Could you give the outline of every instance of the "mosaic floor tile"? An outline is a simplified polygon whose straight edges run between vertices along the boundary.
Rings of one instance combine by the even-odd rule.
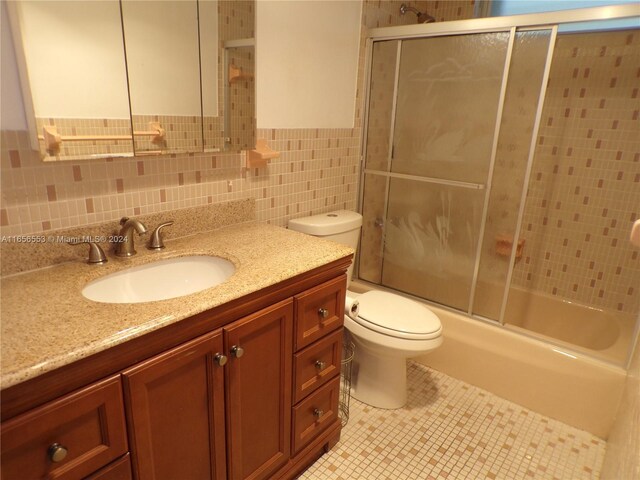
[[[396,410],[375,409],[352,398],[349,423],[343,430],[340,443],[298,478],[302,480],[381,480],[498,479],[513,480],[522,479],[577,480],[598,478],[607,442],[590,434],[539,414],[439,372],[411,361],[408,370],[409,397],[406,407]]]

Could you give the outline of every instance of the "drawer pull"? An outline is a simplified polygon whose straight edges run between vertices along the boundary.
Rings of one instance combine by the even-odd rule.
[[[318,371],[321,371],[325,369],[326,368],[326,364],[324,361],[318,360],[315,362],[315,366]]]
[[[68,450],[63,446],[58,443],[54,443],[50,445],[47,452],[49,457],[52,462],[60,462],[68,455]]]
[[[324,411],[321,409],[315,408],[313,414],[314,416],[319,419],[324,415]]]
[[[324,319],[328,318],[329,314],[329,312],[328,310],[324,308],[320,308],[318,311],[318,315],[322,318]]]
[[[219,366],[223,366],[227,363],[228,359],[228,357],[219,353],[217,353],[214,358],[215,363]]]
[[[244,354],[244,350],[242,347],[235,345],[231,347],[231,353],[234,357],[239,358],[243,356]]]

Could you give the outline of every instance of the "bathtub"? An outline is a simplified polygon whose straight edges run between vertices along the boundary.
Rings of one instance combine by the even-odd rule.
[[[518,332],[519,327],[504,327],[472,318],[432,305],[428,305],[440,319],[443,325],[444,342],[441,347],[415,360],[451,376],[486,390],[534,411],[587,431],[603,439],[608,438],[623,391],[626,374],[625,369],[578,352],[557,346]],[[359,292],[370,290],[373,286],[359,281],[353,281],[348,289]]]
[[[510,291],[505,317],[505,325],[517,332],[535,336],[537,334],[550,337],[562,346],[620,365],[625,365],[633,334],[636,320],[634,316],[626,313],[586,306],[555,296],[514,287]],[[476,309],[479,313],[491,318],[497,317],[504,291],[503,286],[479,283],[477,293]]]

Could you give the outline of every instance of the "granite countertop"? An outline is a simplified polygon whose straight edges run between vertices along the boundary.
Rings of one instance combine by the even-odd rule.
[[[90,265],[80,262],[72,262],[3,278],[0,287],[1,341],[1,366],[0,389],[6,388],[194,315],[352,254],[352,248],[282,228],[256,223],[246,223],[168,241],[167,248],[160,252],[149,251],[138,244],[138,255],[126,260],[109,255],[109,263],[102,265]],[[116,271],[158,260],[186,255],[213,255],[229,259],[236,267],[236,271],[227,282],[194,294],[162,301],[132,304],[109,304],[93,302],[83,297],[81,291],[87,282]]]

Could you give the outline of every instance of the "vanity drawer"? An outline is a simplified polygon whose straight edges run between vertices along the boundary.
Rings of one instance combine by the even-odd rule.
[[[296,325],[295,330],[295,350],[298,350],[310,344],[343,325],[343,321],[346,290],[346,274],[295,296]]]
[[[293,408],[293,450],[295,454],[319,434],[337,421],[339,421],[338,415],[339,401],[340,377],[338,376],[332,380],[305,399]]]
[[[127,452],[127,444],[121,384],[119,375],[101,381],[25,413],[2,424],[1,439],[1,467],[3,480],[52,478],[59,479],[82,478],[96,471]],[[58,461],[53,460],[57,455]]]
[[[298,402],[315,390],[329,381],[331,378],[340,373],[342,348],[343,328],[341,328],[336,331],[326,336],[309,346],[294,355],[294,403]]]

